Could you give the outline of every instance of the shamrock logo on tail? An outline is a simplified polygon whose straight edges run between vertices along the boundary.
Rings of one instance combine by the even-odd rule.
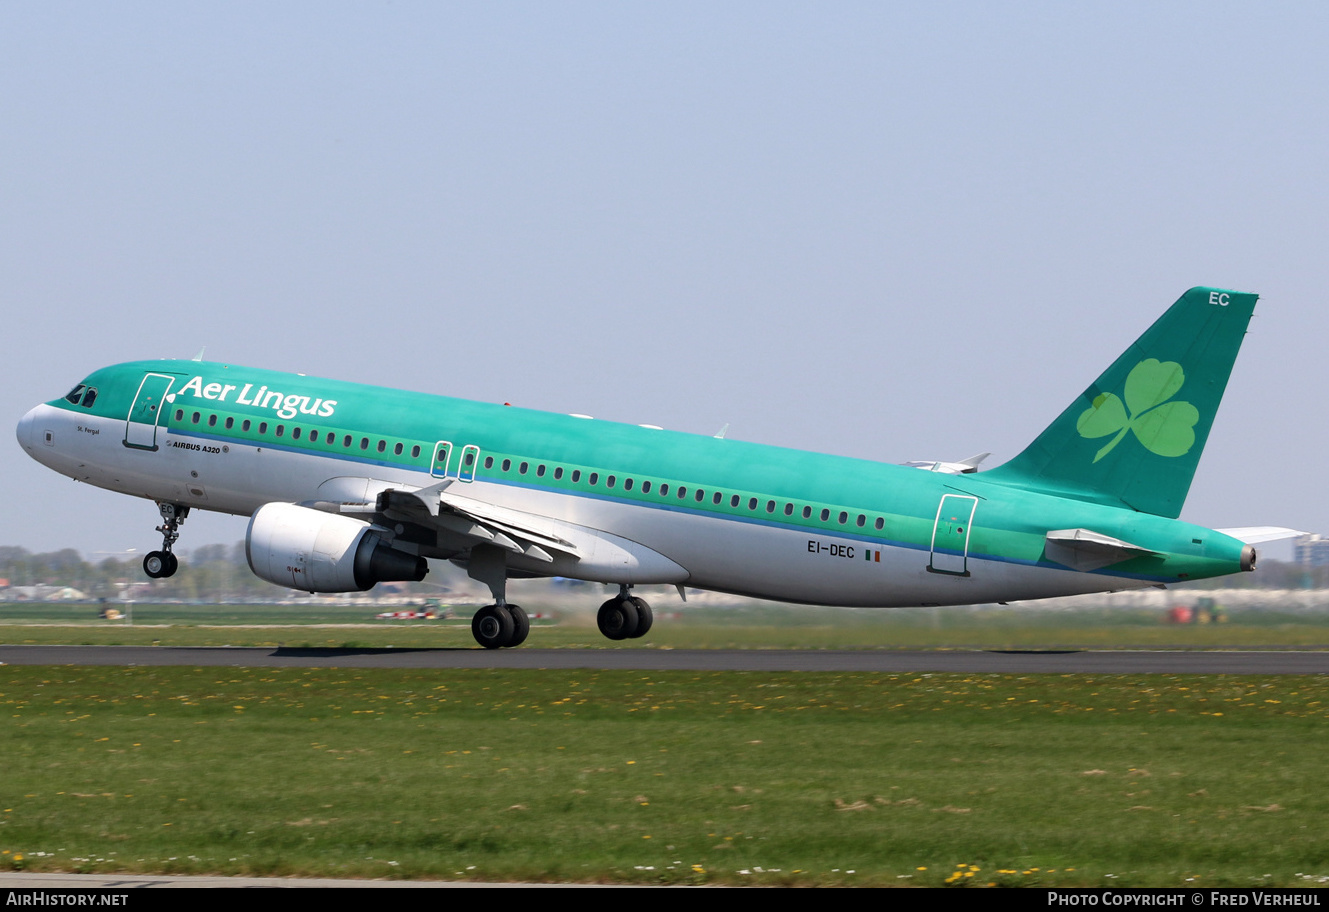
[[[1112,440],[1095,454],[1095,463],[1116,447],[1128,431],[1133,431],[1142,445],[1152,453],[1167,457],[1181,456],[1188,452],[1195,442],[1194,426],[1199,420],[1199,411],[1189,402],[1169,401],[1181,388],[1186,377],[1179,363],[1147,359],[1136,365],[1127,377],[1124,391],[1125,403],[1114,394],[1102,393],[1095,397],[1091,407],[1082,413],[1077,422],[1077,429],[1081,436],[1090,439],[1116,433]]]

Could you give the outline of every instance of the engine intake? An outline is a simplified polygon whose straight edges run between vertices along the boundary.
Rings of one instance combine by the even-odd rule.
[[[429,571],[424,558],[392,548],[368,523],[291,504],[270,502],[253,513],[246,535],[246,555],[250,568],[258,577],[276,584],[310,592],[336,592],[365,591],[382,581],[421,581]]]

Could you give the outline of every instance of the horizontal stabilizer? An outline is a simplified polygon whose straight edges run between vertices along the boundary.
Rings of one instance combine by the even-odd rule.
[[[1048,559],[1080,571],[1091,571],[1132,558],[1158,553],[1085,528],[1073,529],[1049,531],[1046,536],[1045,555]]]
[[[1282,527],[1264,526],[1221,529],[1215,530],[1247,544],[1251,544],[1288,539],[1308,534],[1302,531]]]

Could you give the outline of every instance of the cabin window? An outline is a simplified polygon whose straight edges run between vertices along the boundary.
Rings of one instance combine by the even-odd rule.
[[[527,473],[529,466],[528,462],[522,461],[519,466],[519,474],[523,475]]]
[[[722,493],[717,491],[713,496],[713,504],[717,505],[721,504],[723,497]]]
[[[802,515],[804,519],[810,518],[812,514],[812,508],[809,504],[803,508]]]
[[[180,422],[183,418],[184,413],[182,409],[177,409],[175,415],[175,421]]]
[[[494,461],[493,456],[487,456],[484,461],[484,469],[492,469]]]
[[[666,483],[662,483],[659,490],[659,494],[662,498],[668,496],[669,490],[669,485]]]
[[[241,428],[242,432],[249,432],[251,428],[251,421],[248,419],[243,420]]]
[[[776,505],[774,500],[769,500],[766,505],[766,512],[773,513]]]
[[[607,476],[606,483],[608,488],[612,488],[616,485],[616,476],[612,475]]]
[[[368,437],[362,437],[360,441],[360,449],[363,451],[368,449],[369,441]]]
[[[856,523],[858,527],[863,527],[865,524],[866,518],[864,514],[859,514],[857,518]]]
[[[731,496],[730,505],[731,507],[735,508],[739,507],[741,500],[740,496],[736,494]]]
[[[847,512],[841,511],[839,514],[838,520],[841,525],[845,524],[847,520],[848,516]]]
[[[784,514],[787,516],[791,516],[794,511],[794,504],[790,503],[785,503]]]
[[[748,506],[749,511],[755,511],[757,507],[758,503],[758,499],[754,497],[749,499]]]
[[[377,444],[377,450],[380,454],[386,452],[386,440],[380,439]]]
[[[648,480],[642,482],[641,492],[645,494],[649,494],[651,490],[652,486],[652,482]]]
[[[703,489],[698,489],[695,493],[695,500],[699,503],[703,502],[705,498],[705,493]]]
[[[581,474],[581,470],[573,470],[571,477],[571,481],[575,484],[580,482]]]
[[[631,491],[633,488],[633,478],[628,478],[624,480],[624,489],[627,491]]]
[[[404,450],[404,446],[401,442],[397,442],[394,447],[394,455],[398,456],[402,455]]]
[[[292,433],[292,437],[297,440],[301,438],[302,430],[299,426],[293,428]]]
[[[501,464],[501,470],[504,472],[508,472],[511,467],[511,459],[504,459]]]
[[[465,467],[470,468],[473,464],[478,453],[478,447],[475,452],[464,451],[463,463]]]
[[[225,421],[224,427],[228,430],[233,429],[234,423],[234,417],[227,417]]]
[[[200,412],[195,411],[192,415],[192,423],[197,424],[200,422],[201,415]]]
[[[598,473],[593,472],[589,476],[588,481],[591,486],[597,485],[599,478]]]
[[[820,513],[820,520],[823,522],[828,522],[830,515],[829,509],[823,508]]]
[[[537,466],[536,473],[537,477],[543,477],[546,473],[546,467],[543,463]]]
[[[554,470],[553,476],[555,480],[561,480],[563,476],[564,472],[563,467],[556,467]]]
[[[278,424],[275,429],[275,436],[280,437],[284,435],[284,425]]]
[[[677,489],[677,493],[676,496],[680,499],[686,498],[687,488],[684,486],[679,485]]]
[[[217,416],[214,412],[214,414],[210,414],[208,422],[209,427],[215,427],[217,422]]]
[[[875,521],[875,528],[878,530],[882,530],[884,527],[884,517],[877,517]]]
[[[418,445],[413,445],[411,451],[411,459],[417,459],[420,455],[421,451],[421,447]]]
[[[343,447],[349,448],[352,444],[352,436],[348,434],[344,436],[343,441]]]
[[[319,440],[319,430],[314,429],[309,432],[309,439],[311,443],[317,443]]]

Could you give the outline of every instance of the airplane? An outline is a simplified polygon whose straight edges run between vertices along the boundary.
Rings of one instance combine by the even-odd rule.
[[[650,583],[688,587],[798,603],[870,607],[932,606],[1002,602],[1156,586],[1254,570],[1257,543],[1298,533],[1275,527],[1212,530],[1177,520],[1258,296],[1214,287],[1188,290],[1017,457],[980,473],[984,454],[957,462],[926,461],[895,465],[598,420],[203,361],[142,360],[95,370],[65,396],[32,408],[17,425],[18,442],[36,461],[79,481],[157,502],[163,546],[145,557],[142,568],[151,579],[174,574],[180,525],[195,508],[251,516],[245,539],[249,566],[263,580],[312,593],[364,591],[380,582],[424,579],[428,559],[451,559],[489,589],[494,601],[475,612],[471,632],[482,647],[520,646],[529,632],[529,617],[506,597],[508,579],[558,576],[619,586],[596,614],[600,631],[610,639],[640,638],[652,628],[653,611],[632,589]]]

